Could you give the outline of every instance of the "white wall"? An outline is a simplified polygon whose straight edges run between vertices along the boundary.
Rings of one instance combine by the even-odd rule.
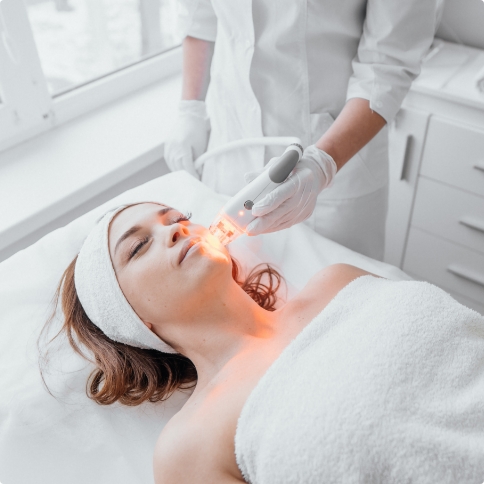
[[[445,6],[441,23],[436,36],[455,43],[460,43],[474,47],[484,49],[484,0],[446,0]]]

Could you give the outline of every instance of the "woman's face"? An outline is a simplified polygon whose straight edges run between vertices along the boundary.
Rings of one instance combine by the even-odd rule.
[[[130,304],[138,315],[144,322],[162,326],[165,321],[175,321],[192,316],[207,297],[213,297],[214,290],[221,284],[226,284],[232,273],[232,265],[230,256],[227,250],[205,227],[189,222],[181,212],[167,206],[153,203],[142,203],[128,207],[117,214],[111,222],[109,230],[109,249],[115,272],[122,291]]]

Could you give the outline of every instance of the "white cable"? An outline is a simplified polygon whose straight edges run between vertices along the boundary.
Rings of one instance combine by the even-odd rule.
[[[265,137],[249,138],[237,140],[228,143],[203,154],[194,162],[195,169],[199,170],[210,157],[219,155],[219,154],[239,148],[249,146],[286,146],[293,143],[301,144],[300,138],[287,136],[285,137]]]

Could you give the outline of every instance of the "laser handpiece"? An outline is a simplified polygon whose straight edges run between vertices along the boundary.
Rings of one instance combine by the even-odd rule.
[[[233,241],[245,232],[246,227],[256,218],[251,212],[253,205],[259,201],[278,186],[285,181],[301,158],[304,150],[301,145],[297,143],[293,143],[287,147],[283,154],[269,168],[265,170],[256,178],[242,189],[225,204],[209,228],[209,230],[224,246]]]

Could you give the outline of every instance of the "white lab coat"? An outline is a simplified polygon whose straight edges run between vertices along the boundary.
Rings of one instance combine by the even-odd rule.
[[[298,136],[305,147],[316,142],[339,114],[348,98],[369,99],[371,108],[389,122],[393,119],[413,79],[419,74],[421,61],[431,44],[436,26],[436,0],[274,0],[181,0],[180,24],[183,34],[215,42],[207,104],[212,127],[209,149],[236,139],[265,136]],[[385,128],[337,173],[333,186],[320,193],[314,214],[305,222],[320,233],[353,249],[379,259],[383,258],[384,230],[387,201],[388,169],[387,128]],[[207,161],[203,170],[202,181],[218,192],[233,195],[245,184],[243,173],[261,168],[271,157],[281,153],[282,149],[255,147]]]

